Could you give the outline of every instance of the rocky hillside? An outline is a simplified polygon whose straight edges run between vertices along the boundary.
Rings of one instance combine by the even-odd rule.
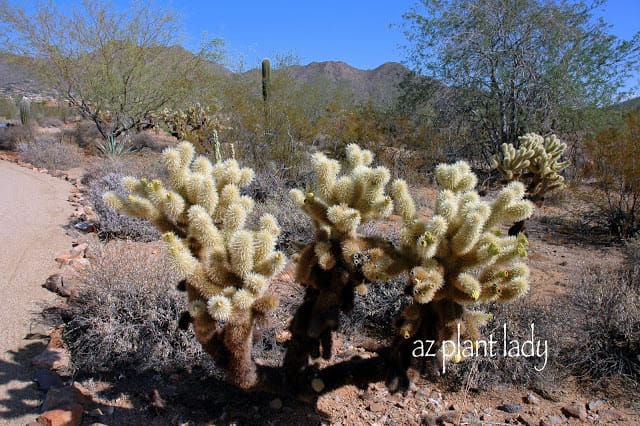
[[[313,62],[304,66],[290,66],[289,70],[294,78],[301,82],[308,82],[318,79],[322,79],[332,86],[342,86],[356,95],[358,101],[371,101],[376,104],[387,104],[397,96],[397,86],[409,72],[407,68],[396,62],[387,62],[372,70],[363,70],[355,68],[344,62],[327,61],[325,62]]]
[[[324,62],[313,62],[307,65],[297,65],[286,68],[295,80],[301,83],[320,82],[326,87],[341,87],[354,95],[357,102],[366,102],[370,100],[377,105],[388,104],[396,96],[398,84],[405,76],[410,71],[399,63],[389,62],[371,70],[363,70],[355,68],[344,62],[328,61]],[[56,93],[38,80],[36,75],[30,70],[24,59],[0,55],[0,97],[9,97],[18,98],[25,96],[32,98],[41,97],[54,97]],[[225,78],[229,78],[233,73],[219,64],[212,64],[212,68]],[[253,69],[245,74],[259,73],[258,69]]]

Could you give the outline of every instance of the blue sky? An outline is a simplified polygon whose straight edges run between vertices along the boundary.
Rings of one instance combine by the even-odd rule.
[[[197,38],[204,30],[212,37],[220,37],[226,41],[231,59],[242,58],[250,68],[266,57],[290,53],[298,56],[301,64],[317,61],[334,60],[344,61],[357,68],[366,69],[374,68],[388,61],[404,61],[404,53],[400,47],[406,42],[401,28],[402,14],[416,4],[417,0],[369,0],[277,1],[215,1],[177,1],[172,4],[183,16],[191,38]],[[598,9],[598,13],[612,25],[612,33],[622,38],[629,39],[640,29],[640,0],[611,0]]]

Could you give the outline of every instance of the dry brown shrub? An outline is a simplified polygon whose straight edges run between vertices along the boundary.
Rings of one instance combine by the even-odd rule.
[[[171,261],[162,246],[143,246],[120,241],[114,241],[104,246],[96,247],[91,266],[82,273],[79,295],[72,303],[74,317],[65,325],[64,338],[71,352],[74,367],[83,372],[110,372],[117,373],[130,370],[138,372],[148,370],[161,371],[177,369],[207,361],[191,332],[178,330],[178,320],[181,312],[186,309],[186,298],[175,289],[178,278]]]

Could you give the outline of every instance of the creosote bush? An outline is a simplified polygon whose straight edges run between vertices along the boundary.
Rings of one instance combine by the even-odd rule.
[[[71,351],[74,367],[83,372],[105,372],[109,371],[138,372],[146,370],[167,371],[184,368],[200,361],[206,365],[208,358],[194,340],[192,334],[178,330],[179,313],[187,307],[184,297],[172,287],[178,276],[172,261],[162,250],[155,255],[148,247],[144,248],[120,241],[113,241],[97,251],[91,265],[80,276],[79,296],[71,303],[74,313],[73,318],[64,327],[64,338]]]
[[[385,380],[391,391],[408,389],[413,346],[416,340],[434,340],[439,362],[461,362],[473,347],[459,346],[444,352],[442,341],[456,341],[456,333],[472,342],[481,338],[480,329],[492,317],[478,309],[480,303],[503,303],[524,295],[529,290],[529,270],[522,260],[528,252],[525,235],[503,236],[503,225],[528,218],[534,206],[524,198],[525,186],[513,181],[491,201],[482,201],[475,190],[477,179],[466,162],[437,166],[435,174],[440,187],[433,215],[427,219],[418,213],[405,181],[398,179],[390,183],[390,172],[385,167],[373,167],[373,154],[353,144],[347,146],[343,164],[318,152],[312,156],[314,178],[305,190],[293,189],[290,197],[313,222],[314,237],[296,257],[296,278],[305,289],[304,300],[295,313],[290,326],[291,336],[283,364],[288,389],[302,395],[316,395],[349,383]],[[284,267],[286,257],[275,249],[280,229],[273,215],[262,215],[255,230],[247,227],[247,217],[256,202],[239,191],[253,180],[253,170],[240,168],[234,159],[213,165],[203,156],[195,158],[193,145],[183,142],[175,149],[164,150],[163,161],[168,171],[171,189],[158,180],[127,178],[122,182],[130,196],[106,193],[103,199],[112,207],[134,217],[147,218],[161,231],[183,279],[179,286],[188,291],[189,306],[180,323],[192,326],[203,348],[226,370],[228,379],[242,388],[277,388],[282,377],[256,365],[251,356],[255,326],[264,324],[267,313],[276,306],[276,299],[268,294],[269,279]],[[340,326],[341,314],[353,311],[357,292],[365,298],[369,285],[392,285],[391,277],[406,276],[405,293],[409,296],[394,323],[395,334],[390,345],[369,360],[354,359],[320,370],[308,360],[320,357],[331,359],[333,334]],[[363,225],[385,219],[394,212],[403,219],[397,245],[382,236],[361,233]]]

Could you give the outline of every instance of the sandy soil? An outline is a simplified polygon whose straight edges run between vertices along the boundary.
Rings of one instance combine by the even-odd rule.
[[[72,239],[65,235],[64,227],[73,208],[66,202],[71,185],[62,180],[18,166],[10,162],[0,161],[0,249],[0,300],[2,304],[0,311],[0,398],[0,425],[24,425],[33,419],[38,410],[40,394],[31,380],[30,358],[43,349],[42,344],[23,339],[32,327],[41,303],[53,300],[52,294],[40,287],[44,280],[57,269],[54,260],[56,254],[70,247]]]

